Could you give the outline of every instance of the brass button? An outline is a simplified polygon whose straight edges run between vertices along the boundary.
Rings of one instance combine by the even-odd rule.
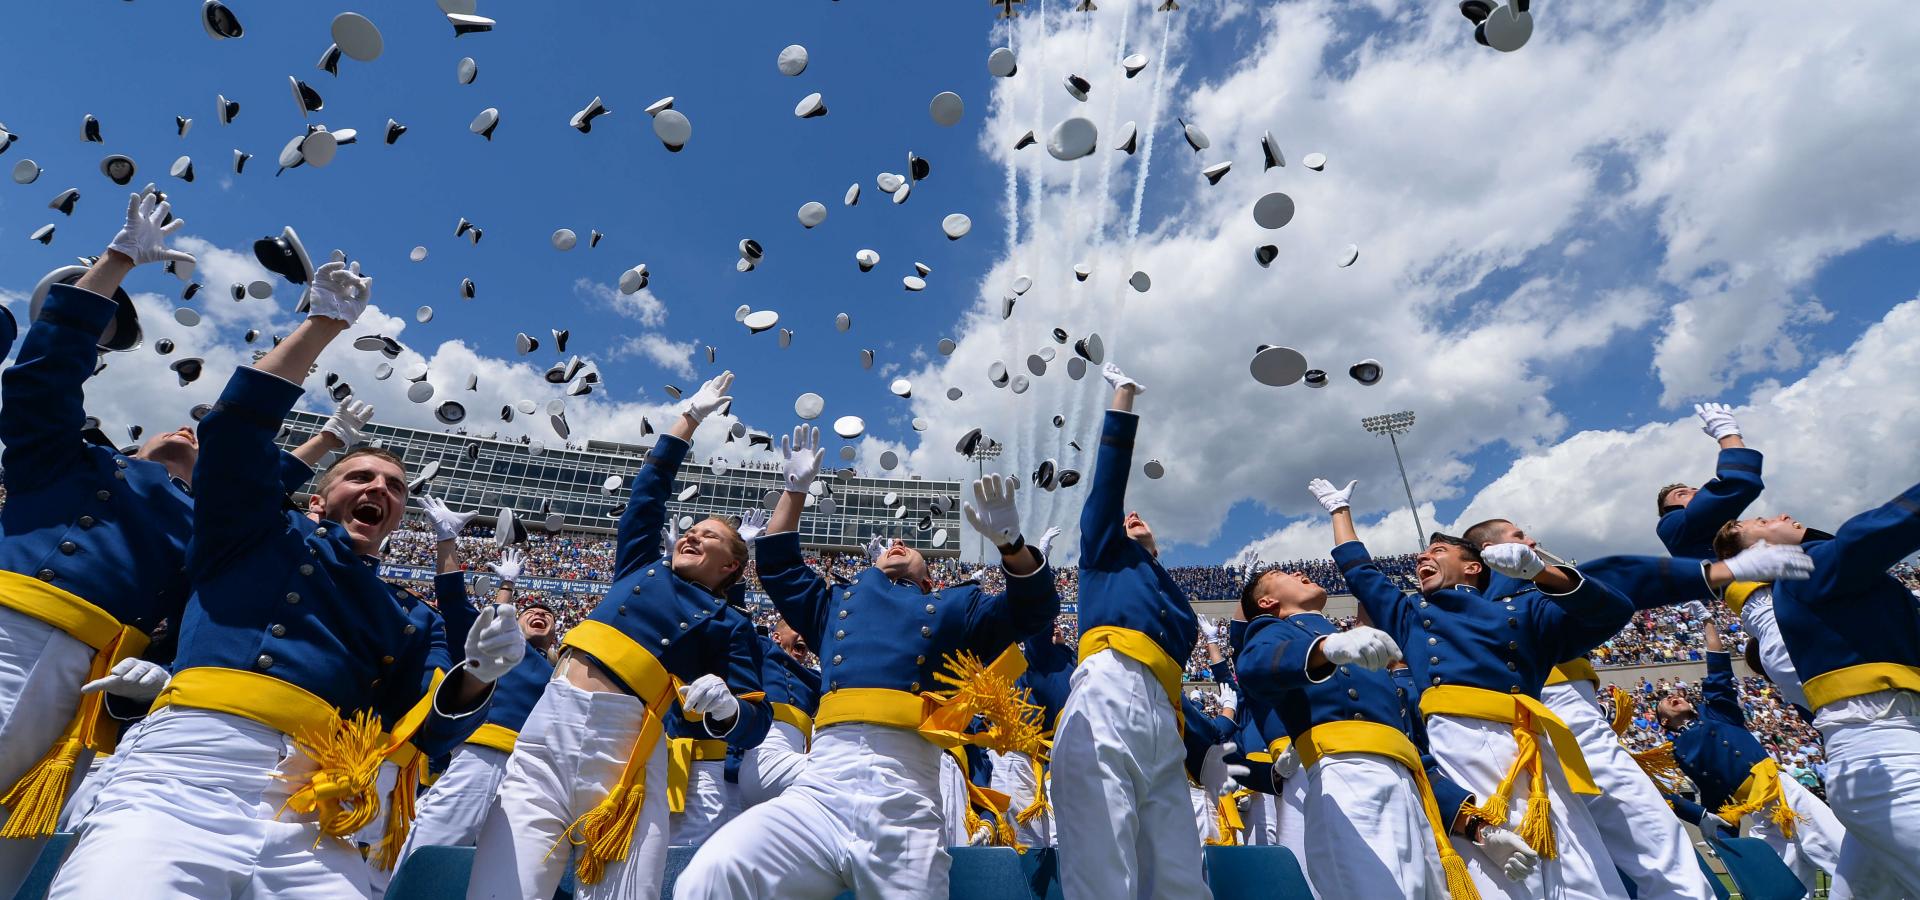
[[[1428,637],[1428,644],[1431,646],[1437,645],[1438,641],[1436,637]]]
[[[922,626],[921,631],[923,638],[931,638],[932,630],[930,627]]]
[[[116,480],[124,481],[127,476],[126,472],[123,470],[117,470],[112,474]]]
[[[1338,673],[1344,676],[1350,675],[1349,666],[1344,664],[1338,667]]]
[[[1510,603],[1505,606],[1507,611],[1513,611],[1516,609],[1515,605]]]
[[[838,616],[841,620],[847,618],[849,614],[849,610],[845,609],[839,610]]]
[[[1440,686],[1444,680],[1440,677],[1436,676],[1431,679],[1431,684],[1434,686]]]
[[[1434,620],[1428,619],[1424,619],[1423,622],[1423,627],[1431,628]]]
[[[918,693],[921,688],[920,682],[914,682],[910,684],[909,693]]]
[[[322,524],[315,529],[315,535],[323,537],[327,535],[329,531],[327,527]]]
[[[648,577],[653,577],[656,573],[655,569],[649,568],[646,573]]]
[[[839,686],[837,680],[829,682],[829,690],[838,690]]]
[[[843,630],[837,630],[835,633],[835,639],[844,639],[847,633]]]
[[[1406,697],[1406,693],[1407,693],[1405,688],[1396,688],[1396,695],[1402,698]]]
[[[635,585],[632,589],[632,593],[637,595],[641,593],[642,589],[640,585]]]
[[[1429,606],[1428,601],[1422,600],[1419,604],[1420,608],[1425,608]]]
[[[395,662],[395,658],[390,655],[382,656],[381,664],[390,666]]]
[[[1349,689],[1347,693],[1350,699],[1359,699],[1359,692],[1355,689]]]
[[[310,564],[303,564],[298,567],[299,574],[303,576],[311,576],[314,571],[314,567]]]
[[[91,528],[95,523],[94,517],[89,516],[82,516],[78,521],[79,526],[84,529]]]
[[[403,634],[411,636],[417,632],[417,626],[410,623],[403,628]]]
[[[1432,656],[1429,661],[1431,665],[1436,665],[1440,662],[1440,658],[1436,656]]]
[[[128,464],[126,458],[122,457],[116,456],[114,460],[117,467],[123,469],[127,468]]]
[[[1364,719],[1364,714],[1360,712],[1353,712],[1350,718],[1353,720],[1360,720]]]
[[[1505,664],[1509,671],[1513,671],[1517,670],[1517,666],[1515,662],[1510,661]]]
[[[923,655],[919,655],[921,656],[916,656],[915,661],[915,665],[924,665],[926,661],[926,657]]]
[[[270,669],[274,664],[274,660],[271,655],[263,653],[258,656],[255,664],[257,669],[264,670]]]
[[[64,541],[59,544],[59,551],[65,555],[73,555],[78,551],[79,547],[75,542],[69,541]]]
[[[659,640],[659,644],[664,647],[670,645],[670,638],[663,637]]]
[[[842,664],[843,656],[837,653],[832,660],[832,664],[837,665]]]
[[[298,604],[302,598],[298,592],[290,592],[285,595],[285,601],[290,604]]]
[[[1513,618],[1509,618],[1508,623],[1509,627],[1518,627],[1517,619]]]
[[[616,615],[621,616],[625,616],[627,613],[627,607],[623,604],[617,608]]]
[[[103,489],[97,491],[95,495],[98,501],[108,501],[111,497],[111,491]]]
[[[274,624],[269,628],[269,632],[272,636],[277,638],[285,636],[286,630],[284,625]]]
[[[843,600],[850,600],[852,596],[850,589],[849,591],[843,591]]]
[[[689,623],[685,621],[678,622],[678,626],[681,630],[685,630],[689,627]]]
[[[925,607],[925,611],[929,614],[933,614],[936,612],[936,608],[934,604],[927,604]]]
[[[1510,641],[1508,645],[1508,650],[1517,650],[1518,646],[1517,641]]]
[[[38,578],[43,581],[50,582],[56,577],[56,573],[50,569],[41,569],[37,574]]]

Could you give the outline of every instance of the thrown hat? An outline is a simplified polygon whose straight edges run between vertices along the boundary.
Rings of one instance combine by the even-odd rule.
[[[903,276],[903,285],[906,290],[910,292],[916,292],[924,290],[926,286],[924,278],[917,276]]]
[[[12,178],[15,183],[23,185],[30,184],[37,180],[42,171],[40,167],[32,159],[23,159],[16,163],[12,170]]]
[[[851,207],[857,205],[861,190],[859,182],[856,181],[850,185],[843,198],[843,205]]]
[[[836,315],[835,320],[835,324],[836,330],[844,333],[850,329],[851,319],[849,315],[843,312]]]
[[[570,229],[560,228],[552,233],[550,241],[554,249],[564,252],[572,249],[577,243],[577,234]]]
[[[788,76],[797,76],[803,73],[807,67],[809,62],[808,50],[804,46],[797,44],[791,44],[781,50],[776,58],[776,65],[781,74]]]
[[[456,81],[462,85],[470,85],[477,79],[478,69],[477,63],[472,57],[463,57],[456,65]]]
[[[1337,262],[1337,266],[1342,267],[1350,267],[1356,262],[1359,254],[1359,249],[1356,245],[1350,244],[1343,250],[1341,255]]]
[[[656,113],[653,118],[653,129],[657,137],[670,152],[679,152],[691,137],[691,123],[685,115],[669,108]]]
[[[936,346],[937,351],[943,356],[949,356],[954,352],[957,347],[957,343],[951,339],[947,338],[941,338]]]
[[[1087,281],[1091,274],[1091,270],[1090,266],[1084,263],[1074,265],[1073,270],[1077,281],[1082,282]]]
[[[1028,130],[1015,142],[1014,149],[1019,150],[1031,145],[1037,142],[1034,130]]]
[[[817,201],[808,201],[800,207],[797,213],[798,220],[805,228],[810,229],[824,222],[827,216],[827,210],[824,204]]]
[[[862,249],[855,254],[856,262],[861,272],[869,271],[876,266],[880,258],[876,251],[869,249]]]
[[[583,134],[590,133],[594,120],[611,112],[604,104],[600,96],[595,96],[586,107],[570,116],[569,125]]]
[[[861,364],[863,369],[871,369],[875,359],[875,352],[870,349],[861,349],[860,354]]]
[[[184,327],[194,327],[202,320],[198,311],[190,307],[177,307],[174,312],[174,318],[176,322]]]
[[[424,403],[431,399],[435,392],[433,385],[427,381],[417,381],[409,385],[406,392],[407,398],[414,403]]]
[[[222,126],[230,124],[240,111],[240,102],[229,100],[222,95],[217,95],[216,106],[218,120]]]
[[[1328,378],[1325,370],[1315,369],[1309,369],[1303,374],[1303,379],[1309,388],[1323,388],[1327,386],[1328,382]]]
[[[514,511],[508,507],[501,507],[496,516],[494,541],[497,546],[504,547],[524,543],[528,540],[529,534],[525,524],[516,518]]]
[[[1269,130],[1263,133],[1261,140],[1261,145],[1265,169],[1285,166],[1285,158],[1272,134]]]
[[[313,279],[314,269],[306,250],[291,226],[286,226],[279,236],[268,236],[254,242],[254,251],[256,258],[262,266],[296,284],[305,285]]]
[[[649,272],[646,263],[641,263],[622,273],[619,279],[618,285],[621,292],[629,295],[647,287],[649,280]]]
[[[757,310],[749,313],[741,322],[747,326],[750,332],[756,334],[773,328],[779,323],[779,314],[771,310]]]
[[[194,172],[191,157],[183,155],[174,162],[170,169],[171,177],[179,178],[190,183],[194,181]]]
[[[987,63],[988,70],[991,75],[998,77],[1013,77],[1017,72],[1017,56],[1011,48],[1002,47],[994,49],[990,54]]]
[[[448,13],[446,17],[453,29],[456,37],[474,33],[482,33],[491,31],[495,23],[493,19],[476,15]]]
[[[989,381],[996,387],[1005,387],[1010,379],[1006,364],[997,360],[990,364],[988,369]]]
[[[1137,125],[1134,121],[1128,121],[1122,128],[1122,139],[1114,148],[1130,155],[1136,153],[1138,132]]]
[[[384,136],[385,143],[389,145],[393,144],[408,130],[407,126],[399,123],[393,119],[389,118],[386,125]]]
[[[177,136],[181,137],[185,137],[191,128],[193,120],[190,118],[175,115]]]
[[[97,343],[101,351],[130,351],[141,345],[141,330],[132,300],[122,288],[115,288],[113,299],[117,305],[113,319]],[[73,265],[54,269],[37,284],[32,295],[28,312],[30,321],[37,320],[50,288],[55,284],[75,285],[88,270],[87,266]]]
[[[378,28],[365,16],[355,12],[342,12],[334,18],[331,25],[331,35],[334,42],[350,58],[363,62],[369,62],[378,58],[384,50],[383,38]]]
[[[262,280],[256,280],[247,284],[246,290],[248,295],[254,299],[264,300],[272,296],[273,288],[270,282]]]
[[[500,115],[497,108],[489,107],[481,111],[471,122],[469,128],[473,133],[477,134],[490,141],[492,135],[500,121]]]
[[[417,323],[422,324],[427,324],[433,319],[434,312],[431,306],[423,305],[416,308],[415,318]]]
[[[816,418],[824,412],[824,399],[818,393],[806,392],[797,397],[794,404],[795,414],[802,419],[811,420]]]
[[[136,164],[129,156],[114,154],[103,158],[100,164],[100,172],[118,185],[127,185],[133,178],[137,170]],[[124,165],[124,173],[115,175],[115,169]]]
[[[1306,358],[1296,350],[1286,347],[1262,345],[1253,356],[1249,367],[1252,377],[1261,384],[1277,387],[1287,386],[1301,379],[1307,368]]]
[[[1378,383],[1384,374],[1380,361],[1369,358],[1357,363],[1350,367],[1349,372],[1350,377],[1363,386],[1371,386]]]
[[[1279,251],[1277,245],[1268,244],[1256,247],[1254,253],[1255,261],[1263,268],[1267,268],[1277,257]]]
[[[1143,465],[1143,473],[1150,479],[1160,479],[1165,473],[1164,463],[1157,459],[1150,459]]]
[[[1132,288],[1138,292],[1144,293],[1151,289],[1151,278],[1146,272],[1137,270],[1129,277],[1129,283]]]
[[[464,406],[456,401],[445,401],[435,409],[435,417],[441,423],[447,425],[454,425],[464,421],[466,414]]]
[[[890,386],[890,391],[895,395],[902,398],[910,398],[912,394],[911,383],[908,379],[902,378],[898,378],[893,381]]]
[[[461,285],[460,292],[464,300],[471,300],[475,298],[476,294],[476,286],[471,278],[463,278]]]
[[[819,91],[808,95],[796,104],[794,111],[795,116],[803,119],[808,118],[821,117],[827,114],[828,110]]]
[[[1183,128],[1183,133],[1186,141],[1195,152],[1199,152],[1210,147],[1210,139],[1199,127],[1182,119],[1178,119]]]
[[[566,352],[567,344],[570,337],[570,329],[550,329],[550,333],[554,341],[556,351],[563,353]]]
[[[1510,3],[1493,7],[1476,25],[1475,34],[1476,42],[1503,52],[1514,52],[1524,46],[1530,38],[1533,30],[1533,21],[1526,0],[1514,0]],[[1463,13],[1467,13],[1469,4],[1463,3],[1461,7]]]
[[[1101,337],[1096,333],[1090,333],[1087,337],[1076,341],[1073,346],[1077,354],[1096,366],[1103,362],[1104,354],[1104,347]]]
[[[923,180],[930,175],[930,163],[927,159],[909,151],[908,156],[908,177],[913,181]]]
[[[943,127],[956,125],[964,115],[964,102],[958,94],[949,91],[936,94],[929,103],[929,114],[935,122]]]
[[[316,63],[316,68],[337,77],[339,62],[343,55],[338,43],[331,43]]]
[[[864,421],[858,416],[843,416],[835,421],[833,427],[834,432],[841,438],[849,440],[859,438],[864,432],[865,428]]]
[[[1091,84],[1085,77],[1070,73],[1064,77],[1064,87],[1073,98],[1082,102],[1087,102],[1088,94],[1091,89]]]
[[[202,24],[207,34],[217,40],[243,37],[244,30],[234,14],[219,0],[205,0],[202,10]]]
[[[1097,140],[1097,128],[1090,120],[1080,117],[1073,117],[1058,123],[1049,135],[1047,147],[1049,154],[1058,160],[1069,161],[1086,156],[1094,151]]]
[[[304,118],[312,112],[319,111],[324,108],[324,101],[319,93],[309,85],[293,76],[289,76],[289,81],[293,96]]]
[[[1326,156],[1322,153],[1315,152],[1306,154],[1302,159],[1302,164],[1309,169],[1316,171],[1322,171],[1326,164]]]
[[[1269,229],[1279,229],[1288,224],[1294,216],[1295,204],[1291,197],[1282,192],[1271,192],[1256,200],[1253,210],[1253,218],[1259,226]]]
[[[970,217],[960,213],[953,213],[945,217],[942,222],[942,230],[950,240],[958,240],[970,232],[972,224]]]
[[[236,149],[233,152],[233,161],[232,165],[234,174],[242,174],[246,163],[252,158],[252,154]]]
[[[1135,53],[1126,57],[1121,61],[1126,78],[1133,78],[1147,66],[1149,61],[1147,56]]]
[[[1205,167],[1201,172],[1211,186],[1217,184],[1231,169],[1232,161],[1222,161]]]

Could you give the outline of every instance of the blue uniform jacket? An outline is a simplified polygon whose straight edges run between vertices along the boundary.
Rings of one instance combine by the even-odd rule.
[[[1049,632],[1060,605],[1052,568],[1045,565],[1027,576],[1007,575],[1005,594],[989,594],[971,581],[926,594],[916,584],[892,582],[878,567],[867,568],[847,587],[832,586],[803,561],[797,532],[765,535],[756,542],[760,580],[784,620],[798,631],[821,659],[821,677],[827,692],[847,688],[875,688],[916,693],[941,687],[932,675],[945,667],[945,657],[963,650],[972,652],[986,665],[1012,644],[1027,637]]]
[[[663,433],[634,477],[631,499],[617,526],[616,570],[607,595],[586,618],[613,627],[653,654],[669,673],[686,683],[708,673],[722,678],[736,695],[761,691],[762,653],[750,619],[728,605],[726,599],[673,573],[670,559],[663,558],[661,532],[666,520],[673,479],[689,448],[688,442]],[[742,701],[738,720],[726,736],[758,743],[772,720],[764,701]]]
[[[113,300],[67,285],[51,287],[40,318],[30,327],[14,365],[0,375],[0,462],[7,472],[8,501],[0,512],[0,569],[40,578],[101,608],[123,623],[150,634],[162,620],[177,623],[190,589],[183,565],[193,525],[193,494],[186,484],[173,479],[161,463],[131,458],[82,440],[84,384],[96,369],[98,339],[117,308]],[[312,471],[289,454],[278,453],[282,494],[299,487]],[[147,656],[165,664],[169,657],[154,646]]]
[[[1248,767],[1249,775],[1236,780],[1243,786],[1263,793],[1278,794],[1279,780],[1274,776],[1271,763],[1247,758],[1248,753],[1264,753],[1274,740],[1287,735],[1271,705],[1241,689],[1233,664],[1225,667],[1239,696],[1239,705],[1236,710],[1234,739],[1240,750],[1230,761]],[[1229,644],[1236,660],[1244,647],[1248,623],[1236,619],[1229,621]],[[1216,679],[1220,678],[1216,668]]]
[[[1802,545],[1816,566],[1809,580],[1776,582],[1773,587],[1774,613],[1789,655],[1804,683],[1835,670],[1874,662],[1920,667],[1920,611],[1912,594],[1886,570],[1920,548],[1920,485],[1915,485],[1884,505],[1851,517],[1830,539]]]
[[[1663,544],[1673,556],[1711,559],[1715,557],[1711,544],[1714,535],[1721,526],[1736,519],[1763,490],[1762,456],[1758,451],[1746,448],[1727,448],[1719,451],[1715,478],[1702,485],[1686,506],[1663,515],[1657,523],[1656,532]]]
[[[1699,790],[1701,803],[1710,810],[1721,809],[1749,776],[1754,765],[1769,758],[1764,747],[1747,729],[1728,652],[1708,652],[1707,673],[1701,684],[1703,705],[1692,725],[1667,732],[1673,744],[1675,761]]]
[[[1074,646],[1054,642],[1050,633],[1044,632],[1025,638],[1022,643],[1023,654],[1027,661],[1027,668],[1015,686],[1030,689],[1032,701],[1044,709],[1044,730],[1052,730],[1069,693],[1071,678],[1077,665],[1077,655]]]
[[[768,636],[758,636],[762,646],[762,688],[769,704],[783,704],[794,707],[812,717],[817,711],[821,687],[820,673],[796,660]],[[725,769],[727,781],[737,782],[739,766],[746,750],[759,745],[760,739],[748,744],[730,735]]]
[[[1082,635],[1096,627],[1111,626],[1137,631],[1151,638],[1176,664],[1185,664],[1198,638],[1197,616],[1184,592],[1147,549],[1125,535],[1125,496],[1138,420],[1136,414],[1109,409],[1105,416],[1094,477],[1080,520],[1081,539],[1079,620]]]
[[[175,668],[222,667],[268,674],[309,691],[345,713],[372,708],[391,725],[425,695],[434,669],[453,670],[441,618],[411,594],[399,595],[377,576],[377,561],[357,554],[345,527],[333,521],[315,521],[285,506],[279,455],[274,439],[283,418],[301,394],[301,386],[244,366],[238,369],[200,427],[201,451],[195,471],[199,501],[186,562],[194,591],[183,613]],[[432,713],[412,743],[431,757],[464,741],[485,719],[485,700],[477,709],[454,718]]]
[[[1207,753],[1213,746],[1233,741],[1237,728],[1232,720],[1219,716],[1209,715],[1202,705],[1182,694],[1182,709],[1185,727],[1183,738],[1185,767],[1191,779],[1197,784],[1202,783],[1202,770]]]
[[[554,667],[543,652],[529,643],[524,657],[515,667],[497,681],[485,722],[518,732],[553,677]],[[479,614],[466,590],[464,572],[440,573],[435,578],[435,592],[444,621],[450,653],[456,665],[463,662],[467,637]]]
[[[1523,693],[1537,698],[1554,665],[1580,656],[1612,637],[1633,616],[1633,603],[1605,584],[1582,576],[1573,590],[1564,595],[1531,593],[1499,601],[1469,586],[1448,587],[1428,595],[1406,595],[1375,566],[1361,542],[1349,541],[1334,548],[1331,554],[1369,618],[1398,641],[1418,685],[1456,684],[1504,693]]]

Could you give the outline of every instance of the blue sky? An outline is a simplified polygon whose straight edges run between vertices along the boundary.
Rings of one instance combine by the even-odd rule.
[[[317,256],[340,246],[375,274],[375,304],[407,321],[402,340],[425,355],[458,340],[480,361],[550,365],[550,347],[518,360],[513,333],[572,329],[570,351],[598,363],[613,400],[651,409],[724,366],[738,373],[736,414],[759,430],[791,427],[793,395],[811,390],[870,426],[861,461],[903,443],[915,472],[959,474],[950,436],[976,423],[1036,450],[1008,461],[1020,471],[1095,433],[1102,393],[1089,382],[1023,398],[994,393],[966,349],[944,370],[934,342],[970,336],[1016,367],[1052,320],[1112,322],[1115,358],[1143,365],[1143,455],[1160,454],[1178,474],[1138,489],[1143,508],[1170,523],[1162,542],[1170,562],[1217,562],[1291,524],[1316,527],[1301,484],[1337,463],[1368,482],[1368,513],[1390,517],[1402,497],[1387,445],[1359,431],[1359,416],[1410,406],[1424,419],[1403,445],[1431,526],[1456,520],[1519,462],[1577,434],[1681,425],[1697,395],[1742,401],[1805,378],[1823,358],[1843,353],[1920,286],[1920,258],[1910,221],[1845,209],[1838,227],[1796,193],[1863,194],[1899,177],[1850,150],[1905,131],[1898,105],[1855,119],[1774,121],[1760,105],[1709,129],[1751,128],[1754,147],[1799,140],[1849,163],[1779,184],[1749,175],[1702,201],[1712,158],[1686,158],[1687,114],[1639,111],[1603,86],[1628,81],[1594,39],[1697,41],[1706,28],[1663,4],[1632,4],[1645,36],[1605,13],[1543,10],[1535,44],[1509,57],[1475,46],[1459,17],[1384,3],[1185,3],[1172,22],[1168,88],[1137,242],[1119,230],[1136,170],[1118,170],[1107,230],[1090,229],[1093,178],[1070,189],[1048,168],[1050,216],[1031,216],[1038,146],[1021,152],[1021,248],[1006,258],[1006,140],[1042,101],[1052,122],[1071,106],[1058,75],[1080,69],[1094,79],[1093,119],[1108,91],[1143,91],[1154,70],[1123,86],[1109,59],[1117,45],[1156,55],[1158,17],[1142,1],[1119,43],[1120,0],[1087,15],[1026,3],[1018,78],[990,78],[984,57],[1007,38],[988,3],[483,4],[497,30],[456,39],[433,3],[360,6],[386,34],[386,53],[371,64],[342,59],[338,78],[315,68],[339,5],[232,0],[246,37],[216,43],[202,32],[192,3],[94,1],[20,6],[0,40],[0,122],[21,136],[0,163],[32,157],[46,170],[34,185],[0,185],[0,291],[24,295],[47,269],[103,247],[118,224],[124,193],[96,171],[104,153],[127,153],[172,196],[192,235],[231,251],[291,223]],[[1738,321],[1737,292],[1701,286],[1777,253],[1785,262],[1757,305],[1778,318],[1738,363],[1687,373],[1660,352],[1684,326],[1671,310],[1691,301]],[[992,321],[1010,272],[1064,271],[1088,230],[1096,249],[1154,270],[1153,293],[1075,307],[1051,281],[1024,300],[1017,341]],[[1489,323],[1545,324],[1515,356],[1511,395],[1479,406],[1448,396],[1454,370],[1427,367],[1437,347],[1466,344]],[[1382,95],[1441,83],[1488,91],[1523,83],[1600,85],[1591,96],[1529,97],[1506,116],[1471,97],[1438,127],[1409,124]],[[1313,358],[1337,379],[1326,393],[1219,397],[1214,381],[1247,391],[1245,357],[1256,343],[1288,343],[1339,346]],[[1260,179],[1293,187],[1304,208],[1273,271],[1253,268],[1243,215],[1221,198]],[[1820,90],[1816,76],[1759,68],[1730,35],[1658,77],[1700,77],[1736,96]],[[1293,257],[1303,229],[1335,245],[1357,241],[1374,273],[1350,294]],[[362,133],[329,167],[274,174],[274,155],[308,121]],[[158,391],[123,416],[156,428],[224,380],[218,370],[192,392]],[[642,108],[668,94],[694,124],[685,152],[667,153]],[[876,172],[904,172],[909,150],[930,159],[933,173],[898,207],[874,187]],[[734,322],[737,305],[776,310],[796,337],[788,350]],[[648,264],[654,308],[603,297],[625,267]],[[1265,174],[1246,135],[1281,126],[1295,162]],[[1344,380],[1345,364],[1371,354],[1389,362],[1389,382],[1367,394]],[[1190,154],[1171,118],[1197,115],[1215,131],[1216,150]],[[926,104],[940,90],[960,93],[968,109],[958,127],[936,126]],[[1231,271],[1184,271],[1169,260],[1230,244]],[[317,88],[327,106],[303,122],[287,88],[289,74]],[[596,94],[613,110],[583,136],[565,123]],[[757,272],[737,274],[735,243],[751,236],[768,251]],[[790,42],[811,51],[803,76],[781,76],[774,58]],[[1325,181],[1307,183],[1296,157],[1317,148],[1333,157]],[[180,284],[155,269],[128,286],[178,300]],[[636,420],[608,413],[591,437],[634,440]],[[283,283],[258,318],[286,325],[294,292]],[[1375,244],[1371,234],[1420,230],[1421,222],[1462,233]],[[1079,498],[1054,495],[1036,516],[1069,525]],[[1230,157],[1238,168],[1209,194],[1196,169]],[[1628,294],[1597,336],[1552,349]],[[972,217],[972,235],[948,242],[939,223],[951,211]],[[827,222],[804,231],[794,212],[810,199],[829,206]],[[84,194],[71,220],[44,205],[70,185]],[[486,106],[503,116],[490,143],[466,126]],[[1496,350],[1460,392],[1501,382]],[[237,329],[209,321],[205,338],[238,355]],[[830,115],[801,121],[792,106],[819,90]],[[926,292],[901,290],[915,260],[933,267]],[[431,422],[402,401],[382,407],[381,420]],[[1665,471],[1639,477],[1626,506],[1641,507]],[[1312,431],[1320,450],[1287,454],[1289,429]],[[1739,228],[1714,226],[1715,215],[1741,216],[1757,238],[1732,246]],[[180,154],[195,158],[195,184],[164,177]],[[547,240],[561,226],[581,234],[580,247],[561,254]],[[230,127],[214,118],[217,92],[243,105]],[[105,146],[79,141],[85,113],[100,117]],[[1688,443],[1689,475],[1704,477],[1711,449]],[[478,247],[452,235],[461,216],[486,230]],[[117,365],[168,373],[146,348]],[[913,402],[887,393],[896,373],[915,377]],[[411,128],[394,147],[379,140],[389,116]],[[947,384],[978,396],[942,416]],[[652,358],[630,345],[644,335],[678,354]],[[228,174],[234,147],[256,154],[243,176]],[[193,306],[232,304],[211,280]],[[59,227],[51,248],[25,238],[48,221]],[[479,62],[476,84],[455,81],[463,55]],[[936,420],[922,447],[908,423],[916,414]],[[1915,48],[1894,33],[1873,61]],[[882,255],[871,274],[852,263],[861,247]],[[1059,435],[1045,424],[1055,410],[1074,414]],[[174,137],[173,115],[195,119],[187,138]],[[839,202],[852,182],[864,189],[857,208]],[[461,278],[477,282],[475,301],[458,299]],[[430,325],[410,321],[421,304],[437,311]],[[860,348],[877,351],[874,371],[859,368]],[[1503,180],[1483,170],[1535,166]],[[1372,328],[1411,336],[1391,347]],[[1738,15],[1722,2],[1698,16]]]

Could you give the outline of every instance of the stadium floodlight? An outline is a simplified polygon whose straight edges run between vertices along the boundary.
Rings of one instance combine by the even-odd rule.
[[[1397,444],[1397,436],[1407,433],[1414,424],[1416,414],[1412,411],[1402,411],[1382,415],[1363,417],[1362,422],[1363,428],[1370,433],[1388,436],[1392,446],[1416,529],[1416,548],[1424,549],[1426,545],[1426,533],[1420,521],[1419,514],[1412,494],[1409,480]]]

